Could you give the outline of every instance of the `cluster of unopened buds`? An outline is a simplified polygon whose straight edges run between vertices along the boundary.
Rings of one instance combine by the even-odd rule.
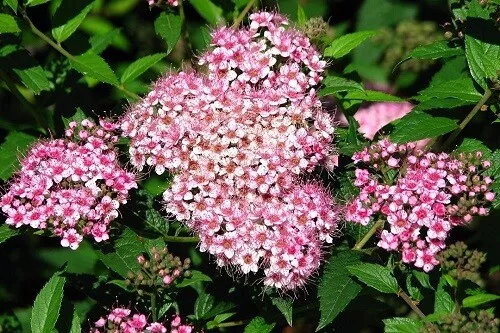
[[[150,252],[151,254],[148,259],[146,255],[141,255],[136,258],[141,268],[140,272],[135,272],[130,271],[125,282],[126,285],[136,287],[140,296],[143,292],[143,288],[154,287],[156,292],[162,288],[167,288],[180,279],[191,276],[190,267],[190,259],[188,258],[183,261],[178,257],[171,254],[166,247],[161,250],[159,250],[153,247]]]
[[[320,83],[325,63],[306,37],[297,30],[287,27],[287,19],[275,13],[260,12],[250,15],[250,27],[241,29],[219,28],[212,33],[212,48],[200,57],[200,64],[208,67],[208,74],[188,73],[169,74],[159,80],[149,94],[126,113],[120,122],[123,135],[131,139],[130,148],[131,163],[139,170],[151,166],[158,175],[168,171],[174,174],[172,185],[163,195],[167,211],[200,235],[200,250],[215,255],[219,266],[231,265],[243,273],[256,272],[262,267],[266,276],[264,284],[290,290],[303,285],[319,265],[322,241],[331,242],[339,219],[339,210],[326,190],[317,183],[300,181],[299,176],[305,172],[311,172],[321,163],[332,169],[336,162],[332,149],[334,127],[332,116],[322,109],[314,87]]]
[[[360,193],[348,206],[346,216],[348,221],[367,225],[374,219],[380,219],[389,224],[389,230],[382,230],[378,246],[390,251],[401,251],[403,262],[412,264],[428,272],[438,263],[436,256],[445,246],[445,240],[453,227],[471,222],[473,216],[484,216],[488,214],[488,207],[496,196],[490,189],[493,180],[482,172],[490,167],[490,161],[484,160],[481,152],[451,154],[426,152],[416,149],[414,143],[402,144],[394,144],[386,138],[353,155],[353,160],[359,167],[355,170],[356,178],[354,184],[360,189]]]
[[[90,332],[93,333],[190,333],[194,332],[194,327],[190,325],[182,324],[182,319],[177,315],[173,317],[170,323],[150,322],[148,316],[138,313],[132,313],[131,309],[124,307],[116,307],[111,310],[109,314],[95,322],[94,326]]]
[[[61,245],[73,249],[78,247],[84,236],[91,236],[96,242],[107,241],[110,222],[119,216],[118,207],[127,202],[128,194],[131,189],[137,187],[134,174],[125,170],[119,165],[117,153],[113,147],[118,138],[114,133],[115,125],[103,120],[98,125],[85,118],[81,123],[71,122],[66,132],[66,137],[62,139],[44,140],[33,145],[21,163],[21,169],[11,181],[9,189],[1,198],[0,202],[2,210],[7,216],[6,224],[15,227],[30,226],[35,229],[46,230],[61,238]]]
[[[477,250],[470,250],[464,242],[458,242],[451,245],[445,250],[440,253],[437,257],[441,264],[441,269],[453,278],[459,280],[469,280],[481,286],[485,284],[481,277],[479,271],[483,263],[486,262],[486,254]]]

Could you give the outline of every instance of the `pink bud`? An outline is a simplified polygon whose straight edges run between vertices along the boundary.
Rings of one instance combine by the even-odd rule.
[[[495,194],[492,192],[489,192],[485,193],[485,199],[488,201],[493,201],[495,198]]]

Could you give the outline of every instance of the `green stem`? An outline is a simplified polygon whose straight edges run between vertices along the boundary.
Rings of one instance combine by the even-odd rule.
[[[157,320],[156,300],[156,287],[151,294],[150,298],[151,302],[151,310],[153,322],[156,322]]]
[[[199,242],[199,238],[195,236],[191,237],[170,236],[168,236],[166,235],[162,237],[166,242],[177,243],[197,243]]]
[[[28,24],[32,32],[41,39],[57,51],[70,60],[75,60],[75,56],[74,56],[64,49],[61,44],[55,42],[49,37],[37,28],[30,19],[26,13],[25,8],[21,8],[21,13],[24,19]],[[114,86],[132,99],[139,100],[140,96],[126,89],[123,85]]]
[[[380,220],[376,222],[375,223],[372,227],[358,243],[357,242],[353,248],[355,250],[361,250],[364,246],[376,232],[379,228],[383,227],[384,221]]]
[[[480,100],[474,107],[464,120],[460,123],[459,128],[454,131],[448,138],[443,145],[443,149],[445,149],[449,147],[460,133],[467,125],[473,118],[481,108],[487,101],[491,96],[492,92],[488,87]]]
[[[11,81],[7,74],[0,70],[0,77],[7,86],[9,90],[23,106],[33,117],[40,128],[40,131],[46,136],[48,125],[46,121],[26,98],[21,93],[18,89],[14,82]]]
[[[249,1],[245,7],[239,15],[234,21],[232,25],[232,28],[237,28],[243,20],[252,7],[255,1],[256,0],[249,0]]]
[[[221,328],[226,327],[230,327],[241,326],[246,324],[250,322],[250,320],[239,320],[241,321],[226,322],[218,324],[216,327]]]
[[[400,290],[398,294],[398,296],[402,298],[410,307],[421,319],[425,319],[426,318],[425,314],[424,314],[410,297],[402,290]]]
[[[185,18],[185,13],[183,3],[184,0],[179,0],[179,14],[181,21],[181,28],[183,32],[183,34],[184,42],[187,44],[189,52],[189,56],[193,55],[194,53],[193,49],[189,35]]]

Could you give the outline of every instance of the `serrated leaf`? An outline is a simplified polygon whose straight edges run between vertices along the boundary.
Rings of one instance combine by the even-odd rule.
[[[63,0],[54,14],[52,25],[52,35],[57,42],[60,43],[64,41],[72,35],[78,28],[92,8],[93,6],[94,0],[81,0],[77,1],[67,0]]]
[[[216,25],[224,21],[223,16],[223,10],[219,7],[215,5],[212,1],[208,0],[188,0],[191,4],[196,10],[206,21],[212,25]]]
[[[390,137],[394,142],[403,143],[420,140],[427,138],[431,138],[439,136],[455,130],[458,126],[454,120],[443,117],[434,117],[428,114],[421,112],[413,111],[402,118],[394,122],[394,129],[390,135]]]
[[[425,111],[439,109],[451,109],[468,105],[473,105],[476,103],[474,102],[451,98],[433,98],[423,101],[413,108],[414,111]]]
[[[488,86],[488,79],[496,78],[500,69],[500,35],[494,22],[490,19],[488,11],[477,2],[474,1],[469,4],[469,9],[466,24],[465,46],[467,61],[469,65],[470,72],[475,81],[485,90]]]
[[[73,314],[73,316],[71,324],[70,333],[81,333],[82,331],[80,320],[80,319],[76,310],[75,310]]]
[[[129,271],[139,271],[140,267],[137,261],[137,256],[138,256],[145,251],[144,247],[138,235],[129,228],[125,228],[121,235],[116,241],[114,245],[114,251],[106,252],[99,250],[97,252],[99,259],[109,268],[123,277],[126,278]]]
[[[171,52],[177,43],[180,37],[182,28],[182,21],[179,15],[168,13],[162,12],[159,17],[155,20],[154,25],[156,33],[164,39],[167,43],[167,55]]]
[[[34,302],[31,318],[31,329],[32,333],[52,333],[58,318],[63,296],[63,290],[66,279],[58,273],[54,274],[38,294]]]
[[[404,62],[410,59],[431,59],[446,58],[454,56],[462,55],[464,51],[460,48],[451,46],[449,42],[445,41],[437,41],[431,44],[419,46],[412,50],[405,59],[398,64],[399,65]]]
[[[119,85],[118,79],[113,71],[103,58],[91,51],[87,51],[87,52],[79,56],[73,57],[69,59],[72,66],[76,70],[84,75],[87,75],[101,82],[108,83],[114,85]]]
[[[407,318],[400,318],[396,317],[394,318],[384,319],[384,333],[419,333],[420,329],[424,324],[420,321],[415,319]]]
[[[19,0],[3,0],[3,3],[11,8],[14,13],[17,13],[18,1]]]
[[[273,329],[275,327],[276,323],[269,323],[262,317],[258,316],[258,317],[253,318],[250,322],[245,328],[244,333],[270,333]]]
[[[159,53],[143,57],[135,61],[128,66],[123,73],[121,77],[121,82],[126,83],[132,81],[138,77],[166,56],[166,53]]]
[[[19,162],[18,158],[22,156],[29,148],[30,146],[36,139],[35,137],[25,133],[21,132],[12,132],[7,135],[4,142],[0,146],[0,179],[6,181],[12,176],[19,166]]]
[[[414,277],[411,275],[407,275],[406,280],[406,287],[411,298],[416,301],[418,302],[422,300],[423,298],[423,296],[420,290],[416,285],[415,287],[415,282],[413,281]]]
[[[206,293],[201,293],[198,297],[195,302],[194,307],[194,314],[196,319],[199,320],[203,318],[213,307],[215,298],[211,295]]]
[[[115,39],[120,33],[120,29],[113,29],[101,35],[96,35],[92,36],[89,40],[90,46],[91,44],[91,49],[95,54],[99,54],[103,52],[108,46],[112,44]]]
[[[316,331],[320,330],[332,322],[358,294],[361,290],[361,286],[355,281],[351,277],[347,269],[347,267],[360,262],[361,253],[353,251],[346,251],[332,257],[325,267],[325,271],[318,287],[318,296],[320,304],[320,320]]]
[[[176,285],[177,288],[181,288],[186,287],[199,282],[212,282],[212,279],[208,276],[201,272],[196,270],[190,270],[191,274],[192,275],[188,278],[184,278],[180,283]]]
[[[487,170],[485,172],[486,175],[491,176],[498,180],[500,176],[500,150],[496,149],[493,153],[489,159],[491,163],[491,167]]]
[[[43,4],[51,0],[27,0],[26,2],[26,6],[29,7],[31,7]]]
[[[324,96],[344,91],[354,91],[352,90],[364,91],[362,85],[354,81],[339,77],[328,76],[322,81],[325,87],[320,90],[318,94],[320,96]]]
[[[474,103],[476,103],[481,99],[482,95],[474,86],[472,79],[465,77],[459,79],[447,81],[437,84],[431,86],[419,92],[419,96],[415,98],[421,101],[425,101],[434,98],[453,98]]]
[[[12,228],[5,224],[1,224],[3,225],[0,225],[0,244],[15,236],[20,234],[19,230],[15,229]]]
[[[444,277],[441,277],[439,282],[435,293],[434,308],[434,313],[450,313],[454,312],[455,308],[455,303],[452,296],[447,290],[447,283]]]
[[[347,99],[363,101],[380,102],[404,102],[405,100],[398,97],[383,92],[370,90],[358,91],[360,90],[352,90],[347,93],[342,99]]]
[[[17,33],[21,31],[14,16],[8,15],[9,14],[0,13],[0,34],[5,33]]]
[[[288,324],[288,325],[292,326],[293,320],[293,299],[289,298],[273,297],[271,297],[271,301],[274,306],[282,313],[286,320]]]
[[[324,56],[335,58],[340,58],[346,55],[351,51],[358,46],[363,42],[368,39],[374,36],[379,32],[376,31],[360,31],[344,35],[336,39],[326,48],[324,52]]]
[[[163,218],[163,217],[156,209],[152,208],[146,211],[146,217],[145,222],[148,228],[153,230],[163,236],[166,236],[168,232],[169,228],[169,222]]]
[[[464,308],[474,308],[480,305],[498,300],[500,297],[499,295],[491,294],[479,294],[477,295],[469,296],[463,299],[462,304]]]
[[[490,149],[479,140],[471,138],[464,138],[464,139],[460,145],[455,149],[455,152],[471,153],[475,153],[475,152],[479,151],[483,153],[483,158],[488,159],[491,157],[492,153]]]
[[[352,265],[347,267],[348,271],[362,282],[371,287],[383,293],[393,293],[397,294],[399,290],[398,283],[396,279],[393,275],[391,270],[383,266],[377,264],[365,263],[360,264]]]

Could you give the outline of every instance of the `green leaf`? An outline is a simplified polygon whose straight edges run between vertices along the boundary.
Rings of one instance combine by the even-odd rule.
[[[431,44],[419,46],[412,50],[405,59],[398,64],[399,65],[404,62],[410,59],[431,59],[446,58],[463,54],[462,48],[450,46],[450,43],[446,41],[437,41]]]
[[[464,138],[464,139],[460,145],[460,146],[455,149],[455,152],[474,153],[480,150],[483,154],[483,158],[488,159],[491,157],[492,153],[490,149],[479,140],[471,138]]]
[[[436,137],[452,131],[459,127],[454,120],[443,117],[434,117],[428,114],[421,112],[413,111],[402,118],[394,122],[394,129],[390,136],[391,140],[395,142],[402,143],[420,140],[423,139]]]
[[[382,102],[382,101],[389,102],[404,102],[405,100],[395,96],[385,93],[379,91],[367,90],[363,91],[355,90],[351,90],[342,98],[344,99],[357,100],[361,101]]]
[[[171,183],[171,179],[166,177],[157,175],[153,175],[145,180],[141,185],[145,189],[152,195],[155,197],[161,194],[167,189],[170,187]]]
[[[195,302],[194,309],[194,314],[196,319],[199,320],[203,318],[213,307],[215,298],[211,295],[206,293],[201,293],[198,297]]]
[[[455,302],[452,296],[447,290],[448,286],[446,281],[444,277],[441,277],[436,290],[434,304],[434,313],[450,313],[454,312],[455,308]]]
[[[19,0],[3,0],[3,3],[11,8],[14,13],[17,13],[18,1]]]
[[[113,71],[103,58],[91,51],[87,51],[87,52],[79,56],[74,57],[69,59],[72,66],[76,70],[84,75],[87,75],[101,82],[108,83],[114,85],[119,85],[118,79]]]
[[[154,24],[156,33],[164,39],[167,43],[167,55],[171,52],[177,43],[180,37],[182,28],[182,21],[179,15],[164,12],[155,20]]]
[[[184,278],[180,283],[176,285],[177,288],[181,288],[186,287],[199,282],[212,282],[212,279],[208,276],[199,271],[195,270],[190,270],[191,274],[192,275],[188,278]]]
[[[80,319],[76,310],[75,310],[73,314],[73,316],[71,324],[70,333],[81,333],[82,331],[80,320]]]
[[[120,33],[120,29],[113,29],[101,35],[96,35],[92,36],[89,40],[89,42],[91,45],[91,49],[95,54],[99,54],[103,52],[107,47],[113,43],[116,38]]]
[[[420,321],[409,318],[400,318],[396,317],[394,318],[384,319],[384,333],[419,333],[420,329],[424,324]]]
[[[318,96],[324,96],[344,91],[351,91],[356,90],[364,92],[362,85],[354,81],[339,77],[328,76],[323,80],[324,88],[319,91]]]
[[[27,0],[26,3],[27,6],[30,7],[40,5],[45,3],[51,0]]]
[[[471,75],[480,86],[485,89],[488,87],[488,79],[496,78],[500,69],[500,35],[494,22],[489,17],[489,12],[485,9],[477,2],[474,1],[469,4],[469,10],[466,25],[465,46],[467,61],[469,65]]]
[[[206,21],[212,25],[216,25],[224,21],[222,14],[223,14],[223,10],[219,7],[215,5],[212,1],[208,0],[188,0],[191,4],[196,10]]]
[[[139,271],[140,267],[137,261],[137,257],[145,251],[144,247],[138,235],[129,228],[125,228],[121,235],[116,241],[114,247],[114,251],[110,251],[98,250],[97,253],[100,260],[109,268],[123,277],[126,278],[129,271]]]
[[[469,78],[469,72],[465,56],[459,56],[454,58],[453,58],[446,61],[438,72],[434,74],[429,85],[432,86],[442,83],[462,78]]]
[[[423,296],[420,290],[417,286],[414,285],[414,277],[411,275],[407,275],[406,280],[406,287],[411,298],[416,301],[421,301],[423,298]]]
[[[216,328],[217,326],[223,322],[236,314],[235,312],[231,312],[229,313],[225,313],[216,315],[213,320],[209,321],[206,325],[208,330]]]
[[[276,323],[269,323],[262,317],[258,316],[258,317],[253,318],[250,322],[245,328],[244,333],[270,333],[273,329],[275,327]]]
[[[374,36],[379,32],[375,31],[360,31],[345,35],[344,35],[334,40],[331,45],[326,48],[324,52],[324,56],[335,58],[340,58],[346,55],[363,42],[368,39]]]
[[[350,251],[341,252],[337,255],[333,256],[325,266],[325,271],[318,287],[318,296],[320,304],[320,320],[316,331],[320,330],[332,322],[358,294],[361,290],[361,286],[355,281],[351,277],[347,269],[347,267],[360,262],[361,257],[360,252]]]
[[[146,211],[146,217],[145,222],[148,228],[158,233],[163,236],[167,236],[169,228],[169,224],[170,222],[164,219],[162,215],[156,210],[156,209],[152,208]]]
[[[57,269],[66,263],[67,263],[65,271],[69,273],[84,274],[94,274],[94,269],[98,261],[97,255],[89,242],[83,241],[77,250],[72,251],[62,248],[42,248],[36,251],[35,257],[42,262]]]
[[[49,280],[38,294],[34,302],[31,318],[31,327],[32,333],[52,333],[55,327],[56,322],[58,318],[63,296],[63,290],[66,279],[60,276],[60,272],[56,272]]]
[[[474,308],[480,305],[494,301],[500,299],[500,295],[490,294],[479,294],[477,295],[469,296],[463,299],[462,303],[464,308]]]
[[[469,102],[476,103],[481,99],[482,95],[474,86],[473,82],[470,78],[464,77],[466,78],[455,79],[457,80],[446,81],[429,87],[419,92],[417,99],[421,101],[425,101],[434,98],[453,98],[458,99]]]
[[[415,18],[418,13],[418,7],[416,3],[409,2],[405,3],[393,1],[381,0],[365,0],[357,15],[357,30],[375,29],[392,26],[402,21],[407,21]]]
[[[65,128],[68,128],[70,122],[74,121],[78,123],[82,121],[87,118],[87,117],[81,108],[78,107],[73,115],[67,118],[63,116],[62,118],[62,122],[63,122]]]
[[[0,146],[0,177],[3,181],[7,181],[17,170],[19,166],[19,162],[18,158],[24,154],[28,150],[30,146],[36,139],[34,136],[29,135],[22,132],[12,132],[7,135],[4,142]]]
[[[490,159],[492,165],[489,169],[485,171],[485,175],[491,176],[498,180],[499,180],[500,174],[500,150],[498,149],[493,152],[493,153]]]
[[[63,0],[54,14],[52,25],[52,35],[57,42],[60,43],[64,41],[72,35],[78,28],[92,8],[94,0],[81,0],[77,1],[67,0]]]
[[[282,313],[286,320],[288,324],[288,325],[292,326],[293,320],[293,299],[291,298],[271,297],[271,301],[274,306]]]
[[[354,265],[349,265],[347,268],[350,273],[356,277],[362,282],[371,287],[383,293],[398,293],[399,289],[398,283],[396,279],[393,275],[391,270],[383,266],[377,264],[365,263]]]
[[[17,23],[16,18],[8,14],[0,13],[0,34],[5,33],[17,33],[21,31]]]
[[[451,109],[468,105],[473,105],[476,103],[474,102],[451,98],[431,98],[420,103],[412,109],[415,111],[425,111],[439,109]]]
[[[20,234],[20,232],[18,229],[14,229],[5,224],[1,224],[3,225],[0,225],[0,244],[15,236]]]
[[[412,271],[413,276],[417,279],[422,286],[428,289],[434,290],[430,282],[429,275],[426,273],[421,271],[417,271],[416,270]]]
[[[135,61],[128,66],[123,73],[121,77],[121,82],[126,83],[132,81],[138,77],[155,64],[165,57],[167,55],[164,53],[155,54],[143,57]]]
[[[307,16],[305,12],[303,7],[299,3],[297,7],[297,21],[299,25],[304,25],[307,21]]]

